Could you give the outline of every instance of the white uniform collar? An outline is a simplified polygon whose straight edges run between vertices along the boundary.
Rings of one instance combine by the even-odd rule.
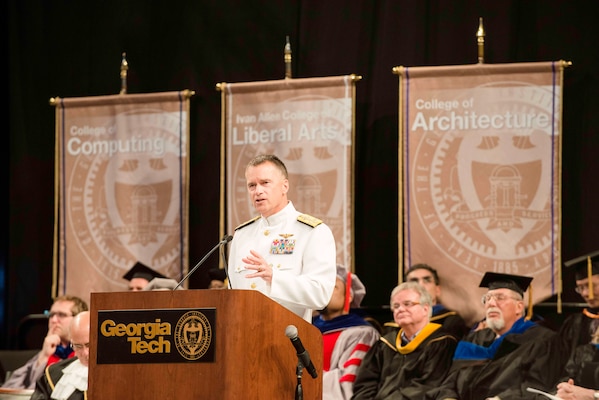
[[[283,209],[267,218],[262,216],[262,223],[266,226],[274,226],[280,223],[285,221],[287,219],[288,215],[296,211],[291,201],[288,201],[288,203]]]

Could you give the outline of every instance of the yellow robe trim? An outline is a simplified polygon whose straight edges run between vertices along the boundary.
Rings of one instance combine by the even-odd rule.
[[[319,225],[323,223],[323,221],[315,217],[311,216],[307,214],[302,214],[297,217],[298,221],[310,226],[314,228]]]
[[[430,318],[430,322],[433,322],[440,319],[453,315],[457,315],[457,312],[453,311],[448,311],[448,312],[434,316]]]
[[[592,313],[585,308],[582,312],[586,316],[593,319],[599,319],[599,315]]]
[[[408,354],[412,352],[417,349],[419,345],[433,333],[441,327],[442,325],[430,322],[416,335],[416,337],[412,340],[405,346],[401,346],[401,335],[403,332],[403,327],[399,332],[396,338],[396,346],[400,354]]]
[[[45,369],[45,375],[48,381],[50,387],[53,392],[55,388],[55,383],[52,378],[49,372],[49,367],[48,365]],[[88,400],[87,394],[87,390],[83,392],[84,398],[84,400]]]

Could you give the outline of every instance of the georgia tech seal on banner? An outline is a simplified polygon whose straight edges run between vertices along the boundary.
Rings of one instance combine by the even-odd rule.
[[[123,276],[137,261],[169,277],[181,277],[187,270],[188,161],[188,139],[189,121],[187,107],[188,100],[179,92],[148,95],[111,96],[77,99],[62,99],[57,106],[58,177],[59,181],[60,219],[58,225],[59,294],[69,293],[88,300],[91,292],[124,290],[126,286]]]
[[[215,362],[215,335],[216,309],[212,308],[206,309],[127,310],[109,311],[98,311],[98,321],[97,364],[165,363],[198,362]]]
[[[556,293],[559,266],[560,220],[560,150],[561,90],[558,70],[550,63],[527,64],[416,68],[407,70],[403,84],[404,123],[402,129],[404,191],[403,195],[404,267],[419,263],[428,263],[439,271],[446,295],[443,303],[458,311],[467,319],[481,319],[478,284],[485,272],[505,273],[533,277],[533,302],[538,302]]]

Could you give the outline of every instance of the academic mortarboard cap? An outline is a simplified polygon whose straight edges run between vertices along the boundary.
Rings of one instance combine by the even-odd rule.
[[[575,280],[581,280],[586,278],[590,278],[590,276],[599,274],[599,251],[595,251],[579,257],[572,259],[563,263],[565,267],[573,267],[575,270]]]
[[[225,270],[221,268],[214,268],[209,270],[209,274],[210,280],[215,280],[222,281],[224,282],[227,277],[226,274]]]
[[[533,278],[531,277],[516,275],[505,274],[499,273],[487,272],[480,283],[479,287],[486,287],[490,290],[493,290],[503,288],[509,289],[523,295],[528,288]]]
[[[144,264],[140,262],[136,262],[133,266],[123,277],[125,279],[129,281],[135,278],[142,278],[150,281],[155,278],[167,278],[164,275],[152,269]]]

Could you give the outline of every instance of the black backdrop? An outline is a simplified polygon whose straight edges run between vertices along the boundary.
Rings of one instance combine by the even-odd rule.
[[[565,259],[599,248],[599,213],[596,209],[599,139],[596,130],[599,115],[597,62],[599,57],[597,28],[599,13],[596,1],[438,0],[251,0],[123,1],[7,0],[1,13],[6,32],[8,108],[4,108],[7,134],[2,175],[8,206],[4,208],[0,266],[4,271],[3,312],[0,347],[13,347],[17,321],[26,314],[41,312],[51,304],[54,210],[54,109],[48,102],[52,96],[71,97],[117,94],[120,88],[119,70],[122,51],[129,60],[128,93],[140,93],[189,89],[196,91],[191,103],[191,169],[190,264],[195,264],[218,240],[220,93],[215,90],[216,83],[282,79],[284,75],[283,48],[288,34],[292,43],[294,77],[315,77],[355,73],[364,77],[357,85],[356,189],[355,218],[356,271],[369,289],[363,304],[374,308],[388,303],[388,296],[397,279],[397,76],[392,74],[392,67],[477,63],[476,30],[481,16],[487,33],[485,62],[498,63],[568,60],[574,65],[566,70],[563,136],[563,227],[562,254]],[[201,270],[190,279],[192,289],[207,285],[207,273]],[[578,301],[567,273],[565,300]]]

